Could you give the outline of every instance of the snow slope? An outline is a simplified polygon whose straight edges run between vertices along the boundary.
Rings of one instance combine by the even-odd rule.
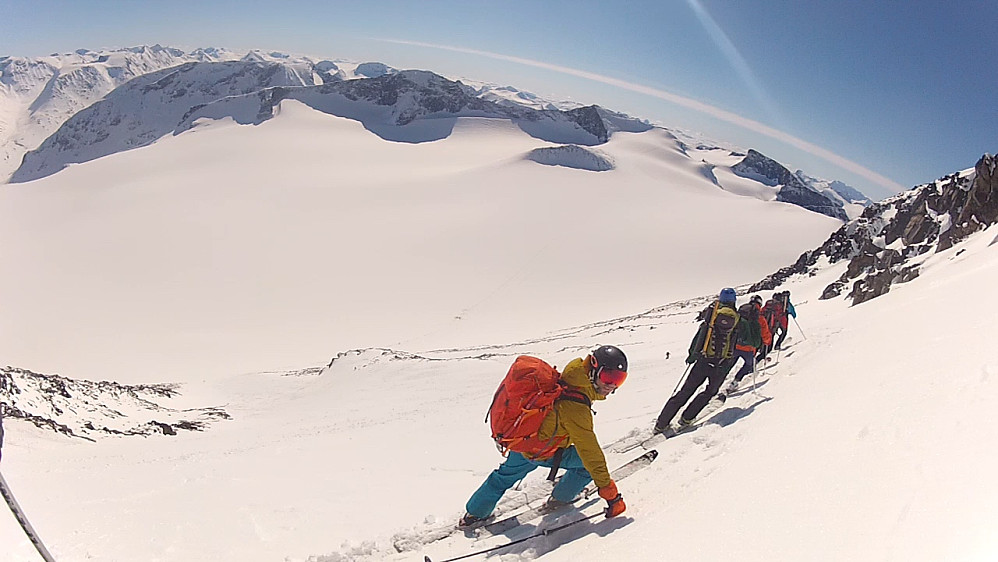
[[[146,147],[89,162],[44,179],[0,191],[0,257],[12,273],[0,277],[0,354],[8,364],[76,378],[179,384],[179,408],[223,408],[230,417],[201,432],[133,438],[73,439],[9,419],[1,467],[32,522],[58,560],[309,561],[442,559],[493,546],[505,538],[476,542],[463,536],[399,553],[393,543],[454,522],[471,492],[500,461],[482,419],[499,379],[517,353],[532,353],[561,366],[597,344],[619,344],[631,358],[628,384],[597,408],[596,431],[605,444],[650,424],[682,374],[695,313],[719,287],[753,282],[821,243],[839,222],[789,205],[733,195],[718,188],[664,130],[616,135],[601,148],[617,167],[599,172],[539,164],[524,157],[547,145],[501,120],[459,119],[449,138],[419,145],[388,143],[350,122],[285,101],[277,118],[255,127],[210,121]],[[993,227],[926,261],[921,276],[855,308],[842,299],[816,300],[846,264],[788,281],[806,337],[792,325],[790,345],[754,392],[737,394],[706,426],[663,445],[656,464],[620,484],[629,508],[621,518],[590,523],[498,553],[500,560],[719,560],[984,560],[995,559],[998,487],[989,475],[996,432],[989,409],[998,390],[998,366],[988,348],[998,324],[994,314],[971,314],[953,296],[984,295],[998,282],[998,231]],[[0,514],[0,561],[33,560],[34,551],[10,514]],[[635,454],[609,454],[613,466]]]
[[[618,166],[604,173],[540,164],[524,159],[534,149],[553,145],[528,136],[505,120],[458,118],[451,136],[433,143],[390,143],[364,130],[359,123],[316,112],[285,99],[278,117],[255,127],[214,121],[149,146],[99,159],[34,182],[7,186],[0,193],[0,237],[17,242],[0,247],[0,257],[20,273],[0,279],[0,352],[12,364],[36,371],[133,383],[198,380],[206,375],[288,368],[321,362],[338,350],[370,346],[441,347],[516,337],[643,310],[710,288],[754,281],[795,258],[804,243],[814,247],[840,223],[792,206],[734,196],[709,183],[667,132],[619,133],[601,148]],[[743,215],[755,215],[766,229],[740,223]],[[782,242],[777,233],[784,230],[795,234]],[[703,267],[705,252],[716,263]]]

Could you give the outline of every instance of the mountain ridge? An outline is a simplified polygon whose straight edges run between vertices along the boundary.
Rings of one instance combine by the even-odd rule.
[[[94,101],[108,86],[90,87],[92,104],[70,116],[34,149],[27,140],[4,152],[6,166],[22,152],[23,159],[8,181],[17,184],[47,176],[66,165],[145,145],[167,134],[177,134],[191,128],[196,119],[234,117],[238,123],[257,124],[273,116],[274,107],[283,99],[300,99],[314,108],[361,121],[372,132],[395,142],[423,142],[446,137],[450,128],[438,118],[481,115],[512,119],[529,135],[557,144],[593,146],[605,143],[615,131],[638,132],[653,128],[648,122],[594,105],[557,104],[511,87],[480,83],[467,85],[424,70],[398,70],[376,62],[354,64],[292,56],[277,52],[250,51],[243,55],[212,47],[188,52],[154,45],[102,54],[81,50],[77,62],[92,69],[102,61],[111,65],[116,57],[128,60],[128,55],[156,56],[159,66],[178,61],[163,83],[147,84],[146,95],[158,88],[174,88],[170,99],[129,102],[134,108],[119,111],[107,106],[106,101],[122,102],[126,95],[113,90],[134,87],[123,83]],[[181,74],[188,74],[198,64],[268,65],[273,74],[255,83],[245,82],[241,91],[223,91],[216,82],[189,80],[185,86],[169,84]],[[838,197],[816,194],[792,181],[783,181],[777,199],[846,221]],[[364,107],[349,108],[319,98],[337,95],[356,103],[364,102],[392,110],[374,116]],[[128,73],[129,80],[143,80],[165,68],[140,73],[146,66]],[[170,118],[168,122],[148,124],[145,114]],[[284,69],[284,80],[277,79],[278,68]],[[420,127],[405,128],[415,121],[423,121]],[[232,75],[216,81],[236,80]],[[45,105],[40,96],[33,103]]]
[[[888,293],[893,284],[911,281],[919,276],[924,256],[944,251],[975,233],[998,222],[998,158],[986,152],[972,168],[951,174],[867,207],[860,217],[844,224],[821,247],[803,253],[793,265],[783,268],[752,286],[749,290],[756,291],[775,288],[794,275],[812,275],[824,261],[830,264],[848,260],[848,267],[839,279],[825,288],[820,299],[831,299],[844,295],[856,305]]]

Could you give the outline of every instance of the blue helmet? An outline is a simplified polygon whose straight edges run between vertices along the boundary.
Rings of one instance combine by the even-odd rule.
[[[719,298],[720,303],[725,304],[732,304],[732,305],[736,303],[736,291],[732,288],[725,288],[720,291]]]

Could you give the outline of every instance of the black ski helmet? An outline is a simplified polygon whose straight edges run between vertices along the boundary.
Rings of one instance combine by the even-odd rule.
[[[597,348],[591,353],[593,366],[596,370],[600,369],[617,370],[626,372],[628,364],[625,354],[617,347],[610,345],[605,345]]]
[[[589,374],[591,383],[597,388],[597,381],[601,381],[605,384],[612,384],[614,390],[622,384],[627,376],[627,359],[623,352],[615,346],[605,345],[597,348],[589,354],[590,364]]]

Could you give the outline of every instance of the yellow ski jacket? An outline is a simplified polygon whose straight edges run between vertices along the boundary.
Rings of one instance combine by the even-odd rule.
[[[598,488],[609,485],[611,480],[605,457],[594,431],[593,414],[589,406],[583,403],[567,400],[559,400],[555,402],[554,410],[548,414],[542,423],[539,432],[541,439],[546,440],[556,436],[560,437],[567,436],[561,448],[574,445],[583,463]],[[570,388],[583,394],[593,401],[607,398],[597,393],[589,378],[589,369],[584,359],[576,357],[563,369],[561,378]]]

